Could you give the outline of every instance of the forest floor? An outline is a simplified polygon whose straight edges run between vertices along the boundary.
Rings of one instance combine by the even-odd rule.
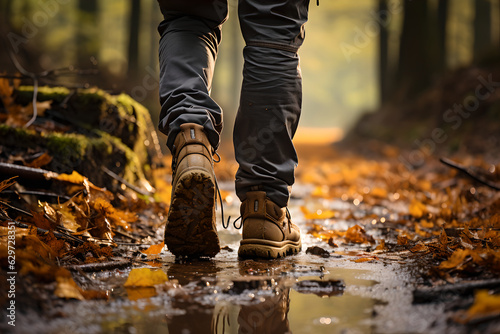
[[[362,150],[347,147],[337,148],[330,144],[297,145],[300,161],[290,206],[292,217],[302,231],[303,250],[297,255],[275,260],[241,260],[236,254],[242,231],[233,228],[222,229],[218,210],[218,226],[222,249],[213,259],[176,259],[162,243],[164,224],[169,202],[171,173],[168,167],[154,171],[155,198],[140,196],[130,191],[114,195],[91,184],[82,176],[61,176],[56,194],[34,194],[27,183],[20,179],[4,180],[0,185],[1,290],[0,299],[2,319],[0,329],[1,333],[256,333],[498,333],[500,329],[500,180],[500,161],[486,161],[480,156],[428,157],[418,169],[409,169],[401,157],[407,154],[396,147],[369,141]],[[236,164],[230,153],[222,151],[222,163],[215,165],[226,216],[239,216],[239,202],[234,194],[233,181]],[[113,235],[111,240],[92,238],[74,230],[86,213],[109,227]]]

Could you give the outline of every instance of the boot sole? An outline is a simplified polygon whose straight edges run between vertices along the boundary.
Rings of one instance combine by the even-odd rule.
[[[299,253],[301,249],[301,240],[295,242],[293,241],[275,242],[267,240],[257,239],[247,239],[240,242],[240,246],[238,252],[239,257],[248,258],[271,258],[271,259],[283,257]]]
[[[171,205],[169,210],[165,232],[165,243],[170,251],[177,256],[182,256],[195,257],[206,256],[211,257],[216,255],[220,250],[219,241],[215,224],[215,185],[212,176],[207,172],[195,169],[185,171],[179,178],[174,189]]]

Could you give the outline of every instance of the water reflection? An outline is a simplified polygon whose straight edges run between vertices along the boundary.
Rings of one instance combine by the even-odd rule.
[[[356,291],[366,289],[377,282],[358,278],[367,272],[352,269],[324,268],[316,261],[304,257],[273,261],[257,261],[253,260],[239,261],[213,261],[193,260],[181,262],[167,261],[164,268],[170,280],[179,282],[181,288],[159,288],[155,297],[138,299],[132,304],[132,308],[110,316],[100,324],[105,332],[122,333],[177,333],[181,334],[196,333],[257,333],[261,334],[270,333],[374,333],[370,320],[375,316],[374,309],[377,300],[363,297]]]
[[[169,278],[178,280],[180,284],[189,289],[189,295],[181,298],[174,298],[171,305],[174,309],[183,310],[183,314],[167,316],[168,333],[261,333],[341,333],[348,329],[352,332],[361,333],[371,333],[372,329],[366,320],[372,318],[375,300],[344,293],[345,285],[369,286],[376,282],[364,280],[356,278],[364,272],[358,270],[330,269],[326,275],[318,271],[311,274],[311,268],[283,262],[277,267],[267,261],[241,261],[234,267],[220,269],[214,261],[197,261],[195,262],[172,263],[167,270]]]

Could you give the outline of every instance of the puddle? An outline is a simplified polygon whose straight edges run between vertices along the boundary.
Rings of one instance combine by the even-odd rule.
[[[95,325],[100,328],[100,332],[113,333],[150,333],[154,332],[171,333],[300,333],[308,332],[317,333],[341,333],[348,329],[356,334],[373,332],[369,325],[363,324],[364,320],[371,319],[376,303],[374,299],[353,294],[347,291],[355,287],[370,287],[378,282],[359,278],[368,271],[342,268],[324,268],[307,261],[297,261],[308,256],[274,261],[190,261],[183,263],[172,262],[165,265],[163,269],[171,281],[178,281],[180,287],[158,292],[153,298],[145,292],[144,298],[131,301],[119,289],[114,291],[115,300],[111,300],[108,310]]]

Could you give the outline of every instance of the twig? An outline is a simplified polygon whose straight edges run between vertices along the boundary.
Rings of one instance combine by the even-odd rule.
[[[150,196],[153,194],[152,193],[145,190],[139,188],[133,185],[110,170],[104,166],[101,166],[102,171],[103,171],[111,177],[120,182],[129,188],[138,193],[145,196]]]
[[[131,265],[131,261],[121,260],[119,261],[111,261],[96,263],[92,263],[77,265],[73,265],[65,266],[67,269],[76,271],[93,272],[127,267]]]
[[[141,240],[133,236],[128,233],[115,229],[112,231],[117,234],[119,234],[132,240],[137,242],[141,242],[139,241]]]
[[[486,280],[467,282],[447,285],[428,288],[418,289],[413,292],[413,303],[422,303],[435,302],[439,299],[443,299],[449,297],[449,294],[453,294],[462,295],[470,293],[474,290],[479,289],[488,289],[495,288],[500,286],[500,279],[492,279]]]
[[[439,159],[442,163],[448,166],[456,169],[464,173],[473,179],[491,188],[496,190],[500,190],[500,185],[491,182],[487,180],[480,176],[470,168],[455,162],[449,159],[443,157]]]
[[[58,176],[58,174],[51,171],[39,168],[35,168],[17,165],[8,163],[0,162],[0,175],[4,174],[7,175],[15,175],[25,179],[36,180],[46,180]]]
[[[66,234],[53,231],[54,236],[57,238],[64,239],[70,243],[74,244],[79,245],[84,243],[84,241],[82,240]],[[2,214],[0,214],[1,218],[6,220],[15,224],[16,227],[27,229],[34,227],[36,226],[34,226],[18,222],[14,220],[9,217],[7,217]],[[44,234],[50,231],[40,228],[36,227],[38,235],[39,234]]]
[[[54,193],[50,192],[40,191],[31,191],[33,190],[19,191],[6,190],[2,191],[2,194],[13,194],[26,195],[43,196],[50,197],[61,198],[67,201],[71,199],[71,197],[64,195]]]
[[[32,217],[34,216],[30,213],[26,211],[11,205],[5,202],[1,201],[0,202],[1,204],[7,206],[9,208],[26,215],[30,217]]]

